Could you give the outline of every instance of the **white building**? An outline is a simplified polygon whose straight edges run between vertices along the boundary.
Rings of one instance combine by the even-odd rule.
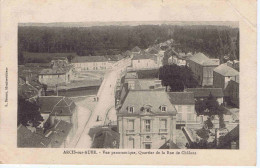
[[[112,67],[112,62],[109,61],[109,59],[103,56],[79,56],[77,57],[73,58],[71,62],[75,69],[75,70],[80,71],[91,71],[104,70],[111,69]]]
[[[140,54],[135,54],[133,58],[132,59],[132,67],[134,70],[149,69],[154,69],[159,68],[159,65],[157,63],[157,57],[153,55],[147,53],[144,53]]]

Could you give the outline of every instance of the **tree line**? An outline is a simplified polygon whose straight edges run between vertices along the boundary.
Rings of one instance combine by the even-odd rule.
[[[104,26],[82,27],[46,27],[24,26],[18,26],[18,53],[20,57],[24,51],[28,52],[49,53],[58,53],[75,52],[79,55],[109,55],[118,54],[132,49],[133,47],[138,46],[142,49],[148,48],[150,46],[173,38],[179,45],[175,47],[180,51],[185,52],[203,52],[209,55],[209,56],[217,58],[224,55],[228,55],[234,59],[239,59],[239,33],[238,28],[233,28],[225,26],[187,26],[165,25],[140,25],[138,26]]]

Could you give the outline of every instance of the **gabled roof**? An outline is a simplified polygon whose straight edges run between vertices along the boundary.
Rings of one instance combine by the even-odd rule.
[[[109,59],[104,56],[79,56],[74,58],[73,58],[71,62],[72,63],[77,63],[92,62],[107,62],[108,60]]]
[[[119,146],[119,134],[120,133],[116,132],[110,128],[102,128],[95,134],[94,139],[92,146],[92,148],[118,148]]]
[[[130,51],[133,52],[140,52],[142,50],[137,46],[135,47]]]
[[[127,109],[130,107],[134,107],[134,115],[139,115],[143,112],[142,110],[144,106],[149,105],[151,106],[151,113],[159,115],[168,114],[176,114],[177,112],[175,108],[171,103],[167,94],[165,91],[155,90],[130,90],[127,95],[120,110],[119,109],[119,114],[128,114]],[[167,112],[161,112],[160,107],[162,106],[166,106],[167,108]]]
[[[195,103],[194,97],[194,93],[192,92],[168,92],[169,97],[172,104],[175,105],[194,105]]]
[[[153,54],[158,54],[160,52],[154,47],[152,47],[148,49],[148,53]]]
[[[219,138],[220,143],[219,148],[224,148],[230,146],[230,143],[233,141],[239,140],[239,125],[236,126],[236,127],[226,134],[226,135]]]
[[[208,66],[215,66],[219,65],[219,60],[217,59],[211,59],[203,54],[204,53],[198,53],[193,56],[188,59],[190,60],[197,63],[198,64]]]
[[[67,72],[66,69],[62,68],[47,68],[49,69],[44,69],[41,71],[40,71],[39,75],[61,75],[66,73]]]
[[[61,116],[68,115],[68,116],[72,115],[76,106],[74,102],[69,98],[62,96],[43,96],[39,97],[40,112],[43,113],[47,113],[52,115]]]
[[[205,98],[209,96],[210,94],[210,93],[215,97],[222,97],[224,96],[222,88],[188,88],[184,90],[188,92],[192,92],[194,93],[194,97],[197,98]]]
[[[213,70],[223,76],[235,76],[239,75],[239,72],[231,67],[230,67],[226,64],[222,64],[220,65]]]

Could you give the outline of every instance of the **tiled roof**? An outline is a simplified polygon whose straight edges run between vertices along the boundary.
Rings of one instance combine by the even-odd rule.
[[[28,99],[34,97],[38,95],[38,90],[32,86],[28,84],[25,83],[21,85],[18,85],[18,95],[22,97],[23,98]]]
[[[174,105],[194,105],[195,103],[194,97],[194,93],[192,92],[168,92],[168,94],[170,98],[171,103]]]
[[[62,116],[67,115],[69,116],[72,115],[76,106],[74,102],[69,98],[61,96],[43,96],[39,97],[40,112],[43,113],[48,113],[52,115]]]
[[[137,46],[135,47],[130,51],[135,52],[140,52],[142,50]]]
[[[209,96],[210,94],[210,93],[215,97],[222,97],[224,96],[222,88],[187,88],[186,91],[188,92],[192,92],[194,93],[194,97],[197,98],[204,98]]]
[[[79,56],[74,58],[73,58],[71,62],[72,63],[77,63],[92,62],[107,62],[108,60],[109,59],[104,56]]]
[[[162,114],[162,115],[166,113],[169,114],[176,114],[177,112],[175,108],[171,103],[166,92],[165,91],[153,90],[130,90],[127,95],[120,110],[119,111],[120,114],[126,114],[128,113],[127,110],[129,107],[134,107],[134,115],[141,114],[144,112],[142,110],[144,106],[150,106],[151,112],[151,114]],[[160,106],[166,106],[167,108],[167,112],[161,112],[160,108],[162,107]]]
[[[57,148],[61,147],[62,144],[66,139],[71,130],[72,126],[72,124],[62,120],[55,120],[54,126],[45,133],[45,137],[50,139],[51,141],[51,147],[53,148]]]
[[[125,79],[137,79],[138,77],[138,76],[137,72],[127,72],[125,76]]]
[[[39,134],[34,132],[31,132],[29,129],[22,125],[21,124],[18,128],[17,133],[17,145],[18,147],[29,148],[45,148],[49,145],[50,141],[50,139],[45,137],[43,134]]]
[[[217,59],[211,59],[203,54],[204,53],[198,53],[193,56],[188,59],[190,60],[197,63],[201,65],[210,66],[215,66],[219,65],[219,60]]]
[[[239,75],[239,72],[236,70],[230,67],[225,64],[222,64],[220,65],[214,69],[214,71],[222,75],[223,76],[235,76]]]
[[[116,132],[109,128],[101,128],[101,130],[96,133],[95,134],[94,140],[92,146],[92,148],[118,148],[119,146],[119,133]]]
[[[226,135],[219,138],[220,144],[220,146],[218,147],[222,148],[222,147],[224,148],[228,146],[229,146],[232,141],[235,141],[239,139],[239,125],[236,126],[236,127],[226,134]]]
[[[148,49],[148,53],[153,54],[158,54],[159,52],[156,48],[152,47]]]

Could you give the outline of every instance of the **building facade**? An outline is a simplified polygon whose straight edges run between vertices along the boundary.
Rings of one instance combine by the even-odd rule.
[[[195,76],[201,86],[209,86],[213,85],[213,70],[220,64],[219,59],[211,59],[206,56],[202,53],[198,53],[188,59],[187,62],[187,66],[191,69]]]
[[[176,114],[177,112],[173,105],[171,104],[167,95],[166,91],[144,90],[140,91],[136,90],[130,90],[123,103],[119,109],[117,115],[118,129],[120,136],[120,148],[131,149],[159,149],[163,145],[169,140],[172,142],[176,143]]]
[[[186,127],[192,126],[195,124],[202,124],[203,120],[202,117],[198,116],[197,115],[195,109],[195,104],[194,93],[192,92],[168,92],[172,105],[174,105],[177,111],[177,115],[176,120],[177,125],[184,126],[188,126]]]
[[[227,96],[228,96],[228,91],[226,90],[227,84],[228,86],[229,81],[234,80],[235,80],[235,82],[239,75],[239,72],[236,70],[232,68],[226,64],[222,64],[220,65],[214,69],[213,74],[213,86],[216,88],[222,88],[224,91],[224,95]]]
[[[74,67],[76,71],[102,71],[113,68],[112,67],[112,61],[109,61],[109,59],[103,56],[79,56],[72,59],[71,63]]]
[[[133,58],[132,59],[132,66],[133,70],[152,69],[159,68],[159,65],[157,63],[157,57],[153,55],[145,53],[141,53],[143,54],[135,54]]]

